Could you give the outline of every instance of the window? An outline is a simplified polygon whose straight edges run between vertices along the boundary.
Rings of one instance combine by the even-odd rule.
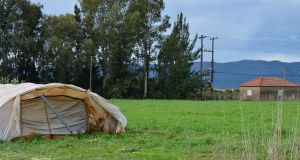
[[[281,89],[279,90],[278,91],[278,96],[283,96],[284,95],[284,91],[285,90]]]
[[[247,90],[247,95],[248,97],[253,95],[252,90]]]

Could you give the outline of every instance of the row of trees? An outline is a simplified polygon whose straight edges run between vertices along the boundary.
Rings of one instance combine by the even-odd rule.
[[[74,9],[74,14],[68,14],[57,16],[49,16],[42,13],[42,6],[26,0],[0,0],[0,75],[4,77],[17,78],[22,81],[38,83],[45,83],[58,82],[72,84],[85,88],[89,88],[89,73],[91,56],[93,61],[92,90],[108,97],[121,98],[189,98],[195,96],[202,83],[196,73],[190,72],[193,61],[198,58],[199,52],[195,47],[197,36],[190,38],[188,22],[181,12],[171,29],[170,17],[162,14],[165,6],[163,0],[79,0]]]

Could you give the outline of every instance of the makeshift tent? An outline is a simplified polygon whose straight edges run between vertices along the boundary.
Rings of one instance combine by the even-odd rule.
[[[119,111],[118,107],[111,104],[105,99],[94,93],[75,86],[55,83],[45,85],[41,84],[24,83],[22,84],[14,85],[10,84],[4,85],[0,85],[0,140],[10,140],[14,138],[33,134],[52,135],[80,134],[101,129],[103,132],[118,133],[123,132],[127,122],[126,117]]]

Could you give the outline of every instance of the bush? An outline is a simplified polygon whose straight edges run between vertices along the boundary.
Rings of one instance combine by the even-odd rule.
[[[23,81],[20,81],[16,78],[11,79],[8,77],[0,77],[0,84],[16,84],[23,83]]]

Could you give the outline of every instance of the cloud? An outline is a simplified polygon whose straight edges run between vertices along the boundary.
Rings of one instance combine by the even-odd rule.
[[[186,17],[190,25],[191,36],[197,34],[216,35],[220,37],[216,42],[216,59],[220,61],[235,61],[245,59],[279,60],[288,61],[300,61],[296,53],[300,52],[300,19],[296,17],[300,16],[300,0],[165,0],[165,9],[164,14],[171,15],[171,24],[175,21],[178,13],[183,12]],[[56,14],[73,13],[73,8],[77,0],[31,0],[34,2],[39,2],[44,5],[44,12],[48,14]],[[206,40],[206,48],[210,48],[210,41]],[[200,46],[198,41],[197,47]]]
[[[172,17],[176,16],[176,12],[180,9],[187,17],[188,22],[190,22],[190,27],[192,34],[200,33],[198,34],[218,35],[219,39],[216,43],[216,48],[217,52],[216,59],[222,61],[233,61],[245,59],[255,59],[260,58],[268,60],[300,61],[296,55],[300,50],[300,32],[299,28],[300,24],[300,19],[294,18],[300,16],[299,4],[300,6],[300,0],[223,0],[214,1],[208,0],[187,0],[183,1],[179,0],[166,0],[166,13],[171,15]],[[273,54],[275,53],[285,53],[283,54]]]
[[[291,62],[300,62],[300,54],[287,54],[281,53],[275,54],[271,53],[269,54],[265,54],[258,57],[256,58],[260,60],[272,61],[276,61]]]
[[[260,3],[265,4],[277,4],[275,3],[283,4],[296,5],[300,5],[300,1],[298,0],[259,0]]]

